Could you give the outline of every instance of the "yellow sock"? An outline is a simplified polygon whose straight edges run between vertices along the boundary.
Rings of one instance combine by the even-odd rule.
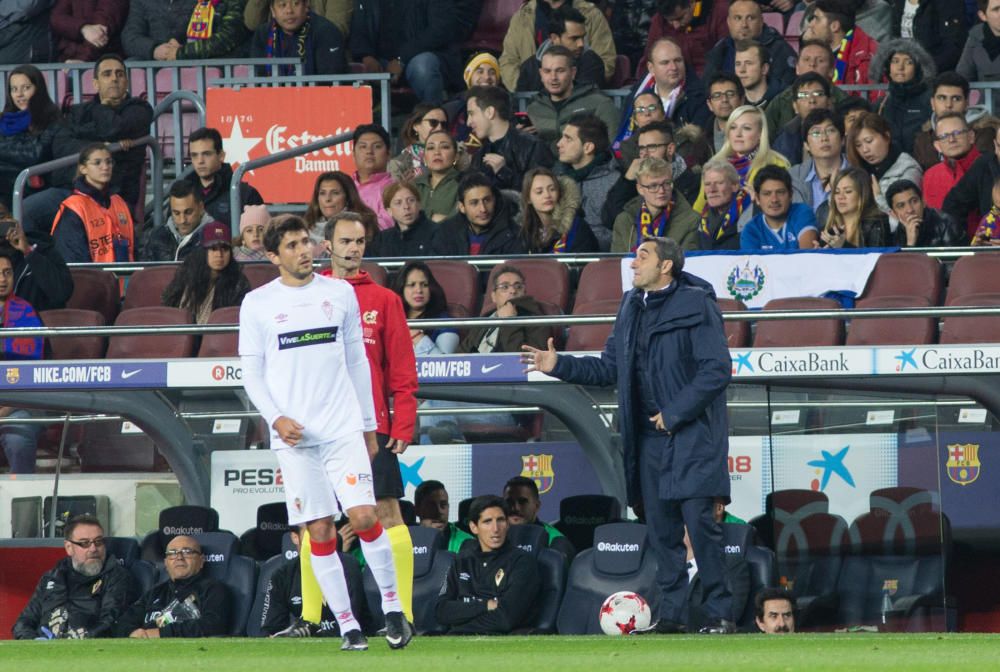
[[[307,531],[302,535],[299,558],[300,564],[302,600],[302,619],[317,624],[321,622],[322,616],[323,596],[312,569],[310,539]],[[411,576],[412,574],[412,559],[411,561]]]
[[[407,525],[398,525],[385,530],[391,546],[397,580],[397,588],[401,605],[407,619],[412,623],[413,619],[412,605],[414,564],[412,540]]]

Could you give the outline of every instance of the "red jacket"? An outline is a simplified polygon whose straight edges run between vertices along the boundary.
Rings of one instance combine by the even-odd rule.
[[[836,84],[860,85],[877,83],[882,78],[878,75],[873,82],[869,77],[869,64],[878,50],[878,42],[862,30],[860,26],[855,25],[850,50],[847,59],[847,67],[844,81]]]
[[[128,14],[129,6],[128,0],[58,0],[50,13],[51,33],[55,39],[58,61],[77,59],[87,62],[94,61],[104,53],[123,53],[120,36]],[[85,40],[80,33],[82,27],[88,24],[97,24],[106,26],[108,30],[108,43],[102,48],[96,47]]]
[[[680,44],[685,62],[691,65],[699,76],[703,75],[708,51],[720,40],[729,35],[727,23],[728,4],[727,0],[702,0],[701,5],[706,8],[709,15],[703,20],[699,17],[694,19],[691,26],[682,31],[677,31],[665,20],[659,11],[652,16],[644,58],[648,61],[652,47],[660,37],[672,37]],[[641,64],[633,64],[643,75],[646,71],[645,62]]]
[[[953,162],[945,159],[929,168],[924,174],[922,188],[925,202],[928,207],[940,210],[948,193],[966,173],[972,165],[981,155],[978,149],[974,146],[965,156]],[[976,212],[970,212],[966,226],[973,232],[978,225],[979,219]]]
[[[357,277],[345,278],[354,288],[360,308],[365,347],[371,370],[373,395],[378,425],[376,432],[411,443],[415,434],[417,404],[415,396],[418,386],[414,350],[401,300],[395,293],[375,283],[366,271],[360,271]],[[389,422],[389,396],[393,399],[393,421]],[[331,269],[324,269],[321,274],[332,278]]]

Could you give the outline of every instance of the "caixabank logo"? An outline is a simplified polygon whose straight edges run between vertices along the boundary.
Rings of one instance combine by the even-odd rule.
[[[842,350],[817,350],[795,349],[793,350],[763,350],[733,351],[732,356],[732,375],[737,376],[757,376],[777,374],[786,375],[805,375],[839,373],[848,373],[857,367],[852,365],[849,352]]]

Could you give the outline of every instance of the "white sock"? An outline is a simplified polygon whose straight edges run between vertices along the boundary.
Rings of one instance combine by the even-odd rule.
[[[402,608],[397,589],[397,581],[391,546],[384,529],[379,536],[372,541],[361,540],[362,549],[366,561],[380,590],[383,613],[401,612]]]
[[[325,600],[330,607],[338,622],[342,635],[352,630],[357,630],[361,629],[352,611],[350,597],[342,564],[339,555],[335,552],[329,555],[319,555],[311,554],[311,559],[313,571]]]

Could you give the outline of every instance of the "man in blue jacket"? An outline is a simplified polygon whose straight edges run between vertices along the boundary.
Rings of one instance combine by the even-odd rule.
[[[547,351],[525,346],[522,359],[530,371],[541,371],[568,382],[586,385],[617,386],[620,429],[625,450],[624,459],[629,505],[643,507],[649,538],[658,562],[657,583],[661,593],[658,619],[647,631],[663,634],[685,632],[683,612],[688,583],[684,529],[687,525],[704,591],[706,622],[700,633],[723,634],[734,632],[731,597],[723,581],[724,565],[721,529],[713,516],[714,497],[729,499],[728,428],[725,391],[731,377],[731,361],[719,309],[711,285],[683,271],[684,257],[680,247],[670,238],[647,238],[640,244],[632,264],[634,288],[623,297],[612,333],[600,357],[559,357],[550,338]]]

